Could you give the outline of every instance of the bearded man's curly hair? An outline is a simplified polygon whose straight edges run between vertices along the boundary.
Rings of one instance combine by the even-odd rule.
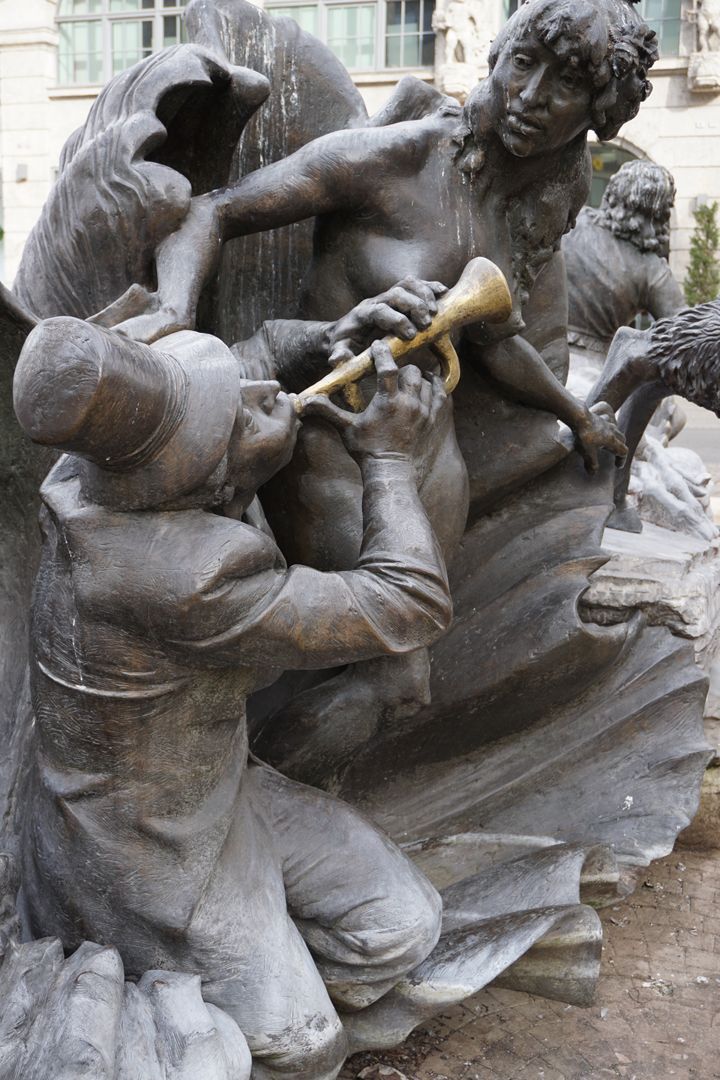
[[[667,259],[669,253],[670,231],[670,214],[675,201],[676,190],[674,180],[669,171],[662,166],[646,161],[634,161],[626,163],[609,179],[598,211],[585,211],[600,225],[608,229],[615,235],[632,243],[642,252],[655,252]]]
[[[489,55],[489,66],[492,71],[502,51],[508,44],[521,41],[527,33],[533,33],[557,56],[588,77],[591,84],[591,127],[601,141],[614,138],[624,123],[633,118],[652,89],[646,74],[658,58],[657,37],[628,0],[529,0],[519,7],[494,40]]]

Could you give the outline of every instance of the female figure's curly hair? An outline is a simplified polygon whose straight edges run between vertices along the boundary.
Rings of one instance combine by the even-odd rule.
[[[489,65],[491,73],[504,47],[532,32],[556,55],[577,69],[587,73],[592,89],[590,126],[602,141],[614,138],[623,124],[634,117],[652,89],[646,73],[658,58],[656,35],[642,19],[629,0],[530,0],[519,7],[494,40],[489,55]]]
[[[658,56],[656,35],[637,13],[630,0],[527,0],[505,25],[493,43],[489,56],[490,77],[482,82],[469,95],[453,138],[455,164],[473,183],[488,166],[488,151],[493,148],[492,134],[488,132],[488,85],[492,82],[494,69],[503,51],[534,35],[563,63],[587,76],[591,90],[586,129],[549,155],[537,154],[535,168],[526,172],[524,190],[515,189],[514,196],[505,213],[511,239],[513,282],[522,306],[526,302],[538,273],[558,249],[562,235],[572,228],[590,190],[591,164],[586,132],[592,127],[601,139],[614,138],[623,123],[635,116],[651,89],[646,73]],[[494,140],[503,171],[509,172],[499,139]]]

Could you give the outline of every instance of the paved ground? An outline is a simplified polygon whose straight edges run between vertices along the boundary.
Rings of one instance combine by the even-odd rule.
[[[340,1080],[352,1080],[373,1061],[397,1068],[410,1080],[601,1080],[612,1077],[634,1080],[720,1080],[720,851],[699,853],[680,849],[645,872],[636,893],[621,905],[602,912],[606,938],[597,1002],[591,1009],[581,1009],[509,991],[487,989],[462,1008],[456,1008],[413,1035],[404,1048],[374,1057],[362,1054],[349,1062]]]

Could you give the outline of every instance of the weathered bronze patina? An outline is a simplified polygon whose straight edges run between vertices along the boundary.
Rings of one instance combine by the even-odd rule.
[[[428,327],[421,330],[409,340],[395,337],[385,339],[392,356],[396,360],[412,354],[415,350],[429,347],[435,351],[441,364],[445,389],[448,394],[455,389],[460,379],[460,365],[450,334],[469,324],[481,322],[493,323],[506,321],[511,312],[512,302],[504,276],[487,260],[476,258],[468,264],[456,285],[439,300],[437,310]],[[333,372],[300,392],[295,399],[295,408],[301,414],[307,400],[318,394],[330,394],[348,387],[374,370],[372,352],[369,348],[357,356],[339,363]]]
[[[589,191],[588,131],[609,139],[641,106],[657,50],[654,35],[627,0],[529,0],[492,43],[489,75],[461,107],[415,79],[404,80],[386,107],[370,119],[340,62],[289,19],[273,19],[246,0],[193,0],[186,15],[191,42],[150,57],[110,82],[64,150],[59,178],[27,245],[13,295],[0,293],[2,556],[3,681],[0,690],[2,856],[0,860],[0,1059],[15,1077],[101,1076],[118,1080],[334,1079],[349,1051],[398,1044],[415,1025],[492,981],[582,1005],[592,1001],[602,942],[595,906],[615,898],[634,868],[667,851],[694,811],[707,750],[701,726],[706,683],[687,643],[633,615],[625,622],[599,626],[582,601],[591,575],[607,558],[600,544],[625,443],[612,411],[629,393],[696,383],[678,372],[711,370],[672,351],[676,324],[659,322],[654,343],[610,366],[592,406],[567,391],[567,292],[560,244]],[[358,413],[323,394],[304,399],[301,424],[290,398],[328,376],[334,389],[370,348],[374,370],[353,385]],[[474,260],[496,280],[469,322],[456,303],[464,269]],[[439,372],[459,358],[463,376],[450,400]]]

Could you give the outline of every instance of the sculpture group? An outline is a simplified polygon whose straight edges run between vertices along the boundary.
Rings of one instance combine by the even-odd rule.
[[[568,282],[568,336],[571,358],[568,386],[587,403],[605,399],[619,409],[624,404],[622,423],[629,450],[615,483],[615,507],[609,525],[638,533],[642,528],[640,509],[647,520],[711,540],[717,533],[710,516],[706,485],[710,478],[700,459],[690,451],[678,452],[666,446],[685,421],[672,393],[715,409],[707,390],[687,385],[677,391],[671,375],[669,382],[638,359],[647,335],[629,329],[636,318],[649,316],[658,321],[678,314],[685,306],[683,293],[668,264],[670,221],[675,195],[674,180],[666,168],[640,160],[624,164],[608,183],[599,209],[584,208],[574,229],[562,239]],[[711,339],[715,307],[706,308],[708,334],[691,334],[690,350],[699,352],[696,361],[675,362],[674,366],[699,373],[704,366],[699,357]],[[689,340],[682,322],[668,324],[668,340]],[[634,337],[638,358],[630,362],[625,345]],[[632,482],[636,506],[631,506],[627,491]],[[709,373],[701,382],[709,387],[715,378]],[[614,356],[603,373],[611,345]],[[625,336],[614,337],[621,328]]]
[[[686,644],[640,618],[601,627],[582,605],[590,574],[606,560],[600,541],[626,459],[662,397],[675,392],[717,409],[716,381],[702,344],[715,333],[716,308],[676,314],[673,284],[653,332],[617,338],[586,404],[568,390],[568,297],[562,245],[589,193],[588,131],[611,139],[647,97],[656,39],[628,0],[529,0],[492,43],[489,75],[461,106],[414,79],[403,80],[383,111],[370,119],[340,63],[290,20],[274,20],[244,0],[194,0],[186,12],[191,44],[166,50],[113,79],[64,149],[59,179],[29,240],[12,294],[2,293],[5,521],[2,615],[14,641],[1,676],[3,869],[0,878],[0,1075],[160,1078],[336,1077],[349,1052],[395,1045],[425,1018],[494,981],[580,1004],[590,1001],[599,966],[600,926],[594,907],[615,897],[630,868],[668,851],[694,811],[707,751],[701,726],[705,683]],[[341,391],[303,393],[336,367]],[[344,375],[366,351],[370,375]]]

